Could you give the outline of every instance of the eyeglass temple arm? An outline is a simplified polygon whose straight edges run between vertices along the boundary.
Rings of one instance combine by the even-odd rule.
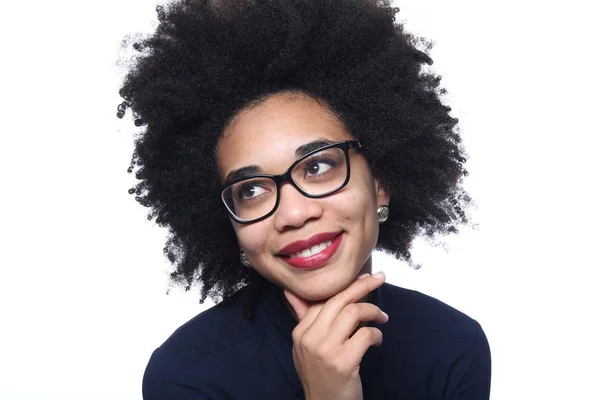
[[[358,141],[349,141],[350,148],[361,149],[362,147],[361,143]]]

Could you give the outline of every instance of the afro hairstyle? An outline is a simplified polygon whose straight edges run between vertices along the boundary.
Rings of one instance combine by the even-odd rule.
[[[220,184],[215,155],[218,141],[225,127],[239,111],[278,92],[296,92],[308,95],[326,105],[361,144],[372,173],[390,196],[390,218],[381,226],[376,248],[412,264],[410,249],[413,239],[420,234],[431,240],[434,236],[459,232],[457,226],[470,223],[466,211],[473,201],[462,187],[466,159],[456,119],[450,115],[451,108],[443,103],[445,91],[440,85],[441,77],[431,72],[430,42],[407,32],[394,16],[400,11],[387,1],[363,0],[179,0],[157,8],[158,23],[153,34],[127,38],[124,43],[133,47],[135,54],[127,63],[127,73],[119,92],[124,101],[118,106],[117,115],[120,119],[131,108],[135,125],[139,127],[129,173],[135,172],[137,183],[129,191],[141,205],[149,208],[148,219],[169,230],[164,252],[174,268],[170,280],[189,289],[196,284],[200,287],[200,304],[208,297],[216,302],[237,297],[232,295],[247,286],[244,302],[247,317],[252,319],[252,310],[266,281],[255,270],[241,267],[237,239],[220,197]]]

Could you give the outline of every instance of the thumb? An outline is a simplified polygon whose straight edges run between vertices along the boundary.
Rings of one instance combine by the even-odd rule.
[[[291,292],[286,289],[283,289],[284,294],[290,305],[293,309],[299,322],[303,319],[306,314],[310,306],[310,303],[302,298]]]

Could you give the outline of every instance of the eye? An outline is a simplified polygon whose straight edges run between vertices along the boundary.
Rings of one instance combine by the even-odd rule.
[[[328,159],[320,159],[322,160],[317,160],[307,165],[305,169],[305,176],[308,177],[312,176],[321,175],[325,173],[332,168],[336,167],[337,163],[336,161]]]
[[[269,191],[265,188],[257,184],[247,184],[238,189],[236,196],[238,200],[242,201],[252,199],[261,195]]]

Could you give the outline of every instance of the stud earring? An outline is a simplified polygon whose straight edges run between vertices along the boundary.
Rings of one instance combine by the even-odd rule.
[[[387,205],[383,205],[379,207],[378,206],[377,213],[379,225],[385,222],[388,219],[389,215],[389,208]]]
[[[242,265],[247,268],[252,268],[252,266],[246,255],[242,250],[240,253],[240,260]]]

